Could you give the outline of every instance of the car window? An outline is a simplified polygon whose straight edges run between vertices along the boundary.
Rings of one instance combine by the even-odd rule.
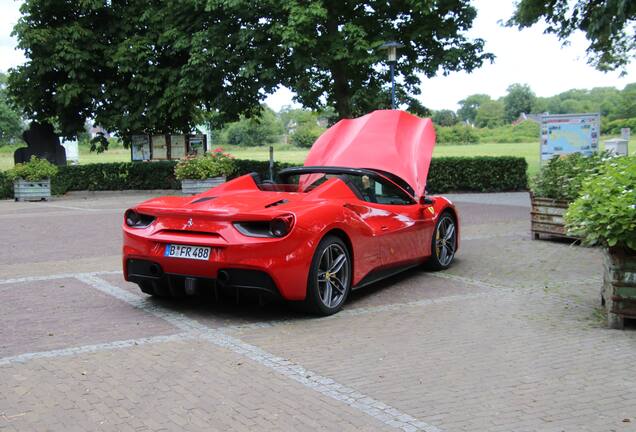
[[[363,175],[347,175],[348,182],[357,189],[359,197],[365,201],[374,203],[394,205],[407,205],[413,203],[411,199],[402,191],[388,181],[379,180],[369,176]]]

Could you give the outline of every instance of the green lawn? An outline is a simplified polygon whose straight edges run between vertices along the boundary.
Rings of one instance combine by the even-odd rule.
[[[531,177],[539,170],[539,142],[523,143],[482,143],[474,145],[439,145],[435,148],[434,157],[449,156],[516,156],[523,157],[527,160],[529,167],[528,172]],[[80,163],[84,164],[88,163],[126,161],[130,161],[130,150],[116,146],[101,154],[91,153],[88,147],[80,146]],[[248,147],[228,146],[224,149],[240,159],[267,160],[269,156],[268,147]],[[300,164],[304,162],[308,149],[298,149],[290,146],[276,145],[274,155],[276,160]],[[1,146],[0,151],[0,170],[5,170],[13,167],[13,153],[17,146]],[[636,148],[636,135],[630,141],[629,148],[632,153]],[[601,142],[608,138],[602,137]]]

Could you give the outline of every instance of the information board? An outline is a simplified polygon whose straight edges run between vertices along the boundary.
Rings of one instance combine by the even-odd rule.
[[[148,135],[133,135],[131,138],[131,161],[141,161],[150,160],[151,156],[150,149],[150,140]]]
[[[586,156],[589,156],[598,151],[598,147],[600,126],[600,114],[596,113],[594,114],[569,114],[547,115],[541,116],[541,130],[540,161],[546,161],[557,155],[561,155],[575,153],[580,153]]]
[[[171,151],[170,156],[171,159],[180,159],[186,156],[186,139],[185,135],[170,135],[170,147]]]
[[[188,152],[189,155],[203,155],[206,151],[206,136],[202,134],[194,135],[189,137],[188,142],[189,151]]]
[[[164,160],[168,159],[166,136],[164,135],[153,135],[152,138],[152,160]]]

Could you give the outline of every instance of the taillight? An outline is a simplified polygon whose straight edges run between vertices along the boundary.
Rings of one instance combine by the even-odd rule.
[[[131,209],[130,209],[125,212],[125,222],[127,226],[134,228],[145,228],[149,226],[155,219],[155,217],[150,215],[139,213]]]
[[[242,234],[249,237],[270,238],[279,238],[284,237],[290,233],[294,223],[294,217],[291,215],[285,215],[274,218],[270,221],[258,221],[236,222],[233,223],[234,227]]]
[[[278,217],[270,221],[270,230],[271,234],[275,237],[284,237],[290,232],[293,225],[293,216],[289,215]]]

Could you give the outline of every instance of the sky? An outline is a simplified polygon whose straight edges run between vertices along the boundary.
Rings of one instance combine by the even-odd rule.
[[[531,28],[520,31],[514,28],[503,28],[497,21],[508,19],[512,14],[514,2],[502,0],[473,0],[479,13],[468,35],[486,40],[486,50],[495,54],[496,58],[493,64],[488,63],[472,73],[458,72],[432,78],[422,78],[420,101],[430,109],[458,109],[457,102],[471,94],[484,93],[496,98],[506,95],[506,87],[513,83],[527,83],[538,96],[548,97],[573,88],[589,88],[601,86],[612,86],[621,89],[630,82],[636,82],[636,62],[629,65],[626,76],[620,77],[618,72],[603,73],[586,64],[585,50],[587,44],[583,33],[576,34],[565,47],[552,35],[544,35],[542,25],[538,24]],[[10,35],[13,26],[19,18],[20,0],[0,0],[0,72],[26,61],[22,52],[15,49],[16,41]],[[267,98],[265,102],[277,112],[284,105],[293,104],[293,93],[288,89],[281,88]]]

